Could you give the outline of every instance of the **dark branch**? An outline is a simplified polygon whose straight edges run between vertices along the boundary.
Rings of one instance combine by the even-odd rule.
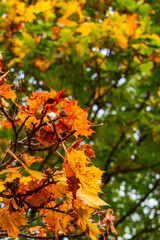
[[[112,157],[119,146],[119,145],[124,137],[126,135],[124,134],[126,133],[122,132],[117,142],[111,151],[107,159],[105,166],[105,170],[106,172],[109,165],[112,160]]]
[[[148,228],[148,226],[145,226],[147,227],[143,229],[134,235],[131,239],[131,240],[136,238],[140,236],[140,235],[146,233],[144,234],[152,232],[160,228],[160,223],[159,225],[153,228]]]
[[[159,184],[160,180],[158,179],[155,183],[152,189],[149,190],[140,200],[137,204],[133,207],[121,218],[116,222],[115,227],[117,226],[122,222],[129,216],[134,212],[135,212],[136,209],[140,206],[143,201],[145,201],[145,200],[149,195],[151,193],[156,189]]]
[[[31,234],[25,233],[21,233],[17,236],[21,236],[26,238],[39,239],[55,239],[55,235],[54,235],[43,237]],[[83,232],[78,234],[73,234],[69,235],[69,237],[73,237],[74,238],[82,236],[85,236],[85,233]],[[5,237],[5,236],[7,237],[8,236],[7,232],[0,232],[0,236],[3,237],[1,236]],[[58,239],[62,239],[67,235],[61,234],[59,234],[58,237]]]

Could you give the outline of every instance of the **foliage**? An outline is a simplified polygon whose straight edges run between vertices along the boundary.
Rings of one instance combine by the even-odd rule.
[[[105,194],[102,198],[109,203],[116,212],[116,226],[119,236],[118,240],[131,238],[144,239],[148,238],[152,240],[159,239],[159,211],[158,196],[160,156],[159,146],[160,142],[159,111],[159,98],[157,93],[160,83],[159,79],[160,73],[160,57],[159,16],[160,6],[157,0],[150,1],[146,0],[139,1],[131,0],[81,0],[77,1],[71,0],[65,1],[61,0],[33,1],[7,0],[0,3],[1,19],[0,17],[1,28],[0,43],[1,49],[4,53],[6,65],[11,68],[11,72],[7,74],[9,84],[14,78],[14,86],[17,90],[17,95],[22,98],[25,104],[28,93],[34,89],[40,91],[44,90],[49,92],[49,86],[58,92],[65,88],[65,92],[70,100],[71,96],[79,100],[79,104],[85,108],[91,106],[88,112],[88,120],[96,125],[103,121],[103,126],[96,129],[96,134],[87,139],[83,139],[84,144],[91,143],[96,151],[96,160],[95,164],[105,171],[102,189]],[[61,160],[51,150],[44,157],[44,165],[54,167],[55,163],[60,164]],[[38,140],[47,147],[51,140],[51,132],[47,133],[42,129],[37,136]],[[7,133],[2,127],[1,132],[3,150],[8,144],[8,140],[13,134],[13,129],[8,129]],[[69,104],[71,109],[77,106],[75,101],[75,106]],[[63,120],[60,127],[68,122]],[[66,133],[73,130],[70,126]],[[36,112],[40,118],[39,108]],[[46,133],[48,137],[44,144]],[[19,71],[17,76],[13,73]],[[34,165],[37,171],[38,165]],[[45,107],[42,102],[41,108]],[[20,78],[24,79],[23,84]],[[81,131],[82,124],[78,131]],[[9,71],[6,66],[5,71]]]
[[[83,144],[80,138],[82,134],[84,137],[92,134],[91,123],[86,118],[86,111],[79,107],[76,101],[65,98],[63,91],[55,92],[52,88],[50,92],[32,92],[32,94],[27,100],[26,106],[20,105],[16,94],[6,82],[4,74],[2,76],[0,89],[1,97],[0,101],[1,119],[1,125],[8,129],[12,127],[14,132],[14,139],[10,144],[3,157],[0,164],[1,173],[0,190],[1,203],[0,218],[1,236],[8,236],[15,239],[18,235],[31,238],[39,236],[43,238],[54,233],[51,237],[52,238],[64,235],[69,235],[73,233],[75,237],[83,234],[78,227],[81,227],[91,239],[96,240],[96,235],[102,233],[97,226],[101,227],[102,232],[104,232],[104,224],[108,222],[108,229],[111,223],[111,230],[116,236],[117,234],[113,224],[114,217],[110,216],[110,209],[99,211],[100,205],[107,205],[104,201],[99,198],[98,193],[102,192],[100,188],[101,184],[102,171],[93,165],[90,158],[95,156],[89,144]],[[63,167],[60,168],[55,165],[53,169],[43,167],[43,171],[33,170],[31,166],[39,161],[43,165],[43,159],[41,154],[49,150],[57,152],[63,159]],[[7,101],[10,97],[15,106],[12,116],[9,112],[11,107]],[[41,226],[37,226],[31,227],[35,220],[39,219]],[[36,218],[30,219],[30,210],[35,211]],[[97,215],[100,217],[97,225],[92,218]],[[65,153],[64,157],[57,151],[63,147]],[[24,129],[23,138],[18,137]],[[56,117],[49,117],[53,112]],[[103,219],[99,220],[102,214]],[[24,228],[19,229],[23,224]],[[30,234],[27,234],[28,230]]]

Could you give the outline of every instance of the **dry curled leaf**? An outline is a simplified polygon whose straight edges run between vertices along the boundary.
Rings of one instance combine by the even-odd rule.
[[[35,111],[35,117],[37,120],[41,119],[44,115],[44,108],[45,102],[41,103],[37,109]]]

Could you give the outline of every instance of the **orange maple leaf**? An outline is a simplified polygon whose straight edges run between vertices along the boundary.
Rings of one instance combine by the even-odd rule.
[[[128,36],[134,36],[137,28],[138,28],[137,20],[138,16],[135,12],[134,14],[130,15],[127,16],[126,25],[126,26],[125,30]]]
[[[70,27],[74,27],[78,24],[74,21],[72,21],[68,19],[60,18],[59,18],[57,22],[58,25]],[[52,30],[53,32],[53,27]]]
[[[49,67],[51,65],[51,61],[50,63],[49,59],[42,59],[40,56],[39,58],[33,59],[33,62],[36,67],[39,68],[40,71],[45,72],[46,72],[46,71]]]
[[[13,90],[11,90],[11,85],[4,83],[4,84],[0,86],[0,95],[5,99],[10,99],[8,98],[12,99],[13,103],[16,98],[17,97]]]
[[[75,137],[78,137],[78,135],[83,135],[87,137],[87,136],[91,135],[94,131],[90,129],[90,127],[92,124],[91,122],[87,120],[86,115],[88,109],[84,110],[77,105],[77,101],[72,100],[70,101],[67,99],[66,99],[62,102],[60,102],[60,105],[63,110],[64,108],[65,114],[66,112],[67,117],[60,119],[57,125],[58,128],[62,130],[72,132],[70,131],[76,130],[76,132],[74,134]]]
[[[72,228],[68,227],[71,225],[71,221],[73,220],[73,217],[72,217],[68,214],[60,212],[56,211],[49,210],[45,210],[44,213],[44,218],[43,218],[45,222],[46,222],[48,226],[51,231],[55,232],[56,238],[57,240],[58,238],[58,230],[66,235],[68,235],[70,233],[70,229]],[[62,211],[67,212],[69,209],[70,203],[66,202],[68,201],[63,201],[63,203],[59,208],[60,211]],[[49,203],[48,205],[49,207],[54,207],[54,205],[52,206],[52,203]]]
[[[26,199],[25,199],[27,203],[30,203],[28,204],[32,207],[40,207],[42,205],[46,204],[50,197],[51,196],[49,192],[46,189],[42,189],[38,191],[39,192],[34,193],[30,196],[26,197]]]
[[[56,136],[54,131],[47,125],[45,127],[41,127],[36,133],[37,134],[36,139],[37,140],[44,145],[47,146],[57,142]]]
[[[121,30],[117,29],[116,30],[114,33],[117,41],[117,43],[122,49],[126,49],[128,46],[128,38],[123,34]]]
[[[51,92],[40,92],[42,93],[36,92],[32,92],[32,95],[27,100],[27,106],[25,107],[18,105],[21,109],[22,113],[26,113],[28,116],[32,116],[35,117],[35,113],[37,110],[37,109],[41,108],[42,113],[43,111],[47,113],[53,112],[57,113],[58,111],[57,104],[64,99],[65,95],[64,96],[63,90],[59,92],[57,92],[51,89]],[[43,107],[42,105],[43,103]]]
[[[1,125],[6,128],[11,128],[12,126],[11,122],[8,120],[2,120],[4,121],[0,122]],[[15,118],[14,123],[18,125],[22,124],[22,122],[20,118]]]

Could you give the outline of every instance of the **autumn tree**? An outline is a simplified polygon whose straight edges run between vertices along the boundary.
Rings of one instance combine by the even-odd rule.
[[[95,125],[104,122],[103,126],[90,128],[97,131],[88,138],[83,138],[83,144],[90,144],[96,152],[95,165],[104,171],[102,189],[105,194],[100,196],[114,209],[116,217],[116,228],[119,235],[116,239],[151,239],[156,240],[160,238],[159,229],[159,190],[160,152],[159,148],[160,140],[159,94],[160,58],[160,35],[159,17],[160,5],[157,0],[144,0],[140,1],[132,0],[78,0],[32,1],[6,0],[0,3],[0,22],[1,26],[0,43],[0,49],[5,57],[4,73],[11,70],[6,76],[8,84],[13,84],[12,89],[17,88],[16,95],[26,105],[26,97],[31,94],[32,90],[40,92],[45,91],[50,92],[50,87],[59,93],[63,88],[67,97],[71,100],[71,96],[79,101],[79,105],[86,109],[90,107],[87,112],[87,119]],[[48,150],[43,157],[44,168],[47,169],[47,163],[52,169],[55,165],[61,167],[63,159],[54,151]],[[1,136],[0,143],[2,149],[0,153],[2,158],[9,143],[9,139],[15,137],[12,128],[6,131],[5,127],[1,127]],[[34,163],[34,170],[39,170],[38,163]],[[63,149],[58,150],[63,156]],[[75,133],[66,140],[74,137]],[[22,103],[15,102],[21,106]]]

